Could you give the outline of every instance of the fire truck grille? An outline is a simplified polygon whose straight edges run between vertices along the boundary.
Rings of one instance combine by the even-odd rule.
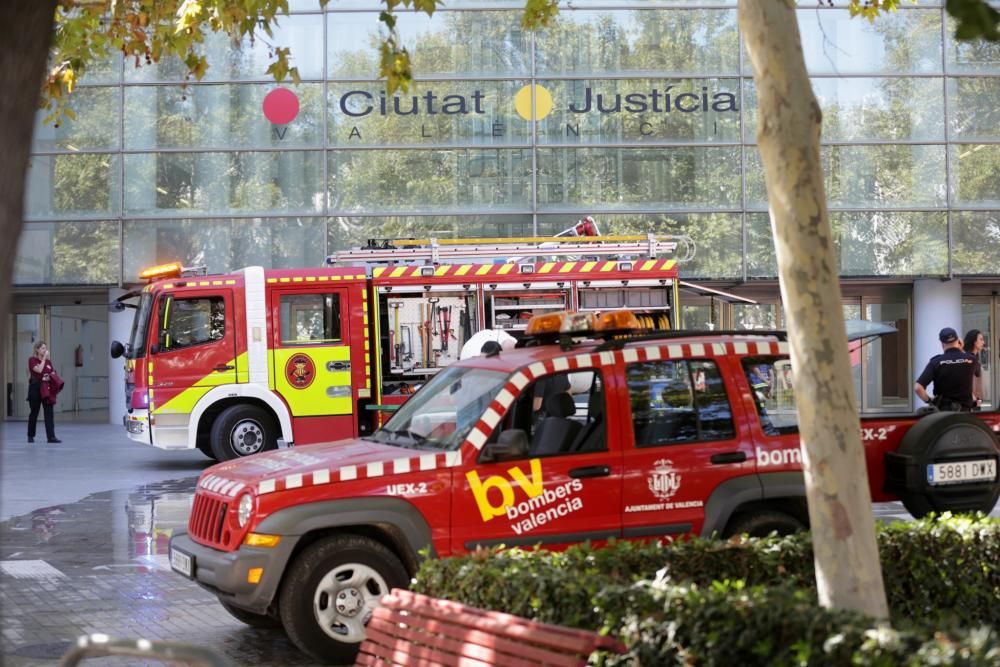
[[[223,547],[223,537],[228,504],[220,500],[206,495],[199,491],[195,497],[188,528],[191,536],[198,541],[212,546]]]

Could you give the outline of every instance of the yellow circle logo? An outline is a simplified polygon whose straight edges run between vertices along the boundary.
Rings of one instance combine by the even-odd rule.
[[[514,99],[515,107],[516,111],[524,120],[532,120],[532,88],[534,89],[535,101],[534,99],[535,114],[534,116],[535,120],[542,120],[551,112],[553,105],[552,97],[548,90],[539,85],[532,86],[527,84],[517,92]]]

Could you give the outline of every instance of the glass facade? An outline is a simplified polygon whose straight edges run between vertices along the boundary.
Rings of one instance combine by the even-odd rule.
[[[417,80],[410,90],[389,96],[377,77],[380,4],[370,0],[341,0],[322,10],[312,0],[297,0],[271,36],[235,50],[223,36],[210,36],[202,46],[211,66],[202,82],[187,81],[183,64],[172,60],[139,67],[116,56],[94,65],[71,100],[76,119],[36,127],[26,195],[26,225],[16,270],[15,284],[102,286],[133,282],[139,267],[173,259],[219,272],[257,263],[269,267],[316,266],[333,250],[362,244],[368,237],[514,235],[557,233],[585,215],[594,215],[604,233],[655,232],[688,234],[698,243],[695,259],[681,267],[684,279],[747,281],[776,278],[765,182],[756,145],[756,91],[737,25],[735,2],[598,0],[567,3],[551,29],[531,33],[521,27],[522,0],[454,0],[433,15],[399,11],[398,30],[413,59]],[[843,4],[798,9],[805,56],[824,117],[822,157],[842,276],[879,279],[997,275],[1000,244],[1000,44],[958,44],[941,2],[906,4],[875,22],[850,18]],[[275,84],[265,73],[271,48],[289,46],[302,83]],[[735,315],[741,326],[771,325],[749,313]],[[713,320],[710,309],[690,317]]]

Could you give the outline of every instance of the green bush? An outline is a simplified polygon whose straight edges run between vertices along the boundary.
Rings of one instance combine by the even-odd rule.
[[[1000,519],[946,516],[878,527],[877,535],[892,623],[899,629],[875,628],[870,620],[847,612],[821,609],[816,600],[811,537],[807,534],[759,539],[737,538],[727,541],[693,538],[663,545],[616,542],[598,550],[580,544],[561,552],[492,549],[457,558],[425,561],[414,582],[415,591],[556,624],[607,632],[621,637],[631,649],[626,657],[606,658],[607,664],[715,664],[1000,665],[1000,641],[994,628],[1000,625]]]
[[[470,605],[504,610],[514,614],[575,627],[594,627],[600,620],[594,611],[593,596],[608,585],[654,579],[660,570],[674,583],[692,583],[707,586],[714,581],[743,581],[747,586],[789,584],[816,593],[811,535],[804,533],[791,536],[724,540],[693,538],[662,545],[616,542],[600,550],[578,544],[561,553],[495,549],[464,557],[426,561],[416,578],[415,588],[430,595],[459,600]],[[1000,520],[987,517],[946,516],[879,526],[877,534],[891,620],[896,626],[923,625],[927,627],[973,627],[981,624],[1000,625]]]
[[[873,666],[960,665],[995,667],[1000,662],[1000,639],[995,630],[984,627],[972,631],[954,630],[950,632],[914,631],[903,632],[874,625],[870,619],[854,612],[825,609],[817,606],[810,592],[787,585],[746,587],[740,582],[717,582],[707,587],[672,584],[664,579],[654,583],[644,582],[628,587],[612,587],[599,594],[597,603],[609,611],[608,629],[629,647],[625,655],[598,654],[591,660],[602,665],[760,665]],[[634,610],[620,616],[615,614],[632,605]]]

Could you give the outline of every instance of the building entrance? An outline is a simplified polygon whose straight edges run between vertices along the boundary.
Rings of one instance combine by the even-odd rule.
[[[966,333],[973,329],[981,330],[986,344],[979,354],[981,369],[981,381],[980,388],[982,393],[983,409],[992,408],[998,404],[996,392],[998,378],[996,358],[998,347],[993,339],[1000,301],[1000,297],[974,297],[964,296],[962,306],[962,330],[958,333],[964,337]]]
[[[53,367],[66,384],[55,405],[56,420],[108,422],[108,375],[109,367],[107,294],[90,299],[74,299],[81,302],[68,305],[41,303],[34,297],[16,298],[9,321],[9,336],[5,346],[7,363],[5,419],[27,419],[29,408],[27,401],[28,381],[27,361],[31,357],[35,342],[40,339],[48,343]]]

